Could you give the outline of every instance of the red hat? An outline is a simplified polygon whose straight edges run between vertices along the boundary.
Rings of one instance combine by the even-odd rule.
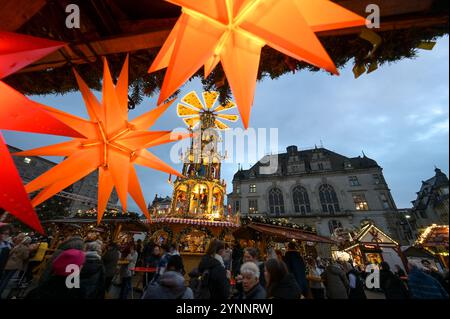
[[[85,260],[85,256],[84,252],[76,249],[69,249],[63,252],[52,262],[53,273],[58,276],[67,276],[73,272],[71,271],[66,271],[67,266],[71,264],[77,265],[79,268],[83,265]]]

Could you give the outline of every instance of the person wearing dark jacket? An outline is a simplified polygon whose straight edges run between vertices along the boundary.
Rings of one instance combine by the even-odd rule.
[[[300,299],[302,292],[292,274],[289,273],[286,265],[283,261],[276,259],[269,259],[265,264],[265,277],[267,285],[267,298],[272,299]]]
[[[160,276],[159,280],[151,283],[144,292],[142,299],[193,299],[194,296],[191,287],[186,287],[184,278],[182,274],[184,271],[184,267],[182,259],[180,255],[174,255],[169,258],[165,272]]]
[[[224,242],[219,240],[213,239],[208,248],[205,256],[203,256],[198,267],[198,271],[206,281],[207,286],[209,293],[210,299],[228,299],[230,295],[230,286],[229,281],[230,273],[225,268],[222,256],[224,252],[225,246]]]
[[[385,295],[386,299],[408,299],[408,291],[406,285],[402,281],[397,275],[393,274],[388,263],[383,261],[380,265],[380,287]]]
[[[12,244],[10,240],[10,229],[9,225],[4,225],[0,226],[0,279],[2,276],[3,271],[8,259],[9,255],[10,252],[12,248]]]
[[[347,277],[341,265],[336,262],[332,262],[331,264],[327,266],[325,270],[321,275],[324,284],[326,288],[327,299],[348,299],[349,282]]]
[[[231,255],[232,273],[235,278],[239,273],[240,267],[241,266],[244,252],[238,241],[236,241],[233,246]]]
[[[85,262],[82,269],[80,273],[80,285],[84,295],[84,299],[103,299],[105,295],[105,272],[100,253],[101,253],[101,244],[95,241],[93,242],[88,242],[86,245]]]
[[[67,266],[74,265],[82,269],[85,259],[85,254],[81,250],[73,249],[68,249],[63,252],[53,261],[51,266],[52,272],[46,280],[36,288],[32,290],[27,294],[26,299],[62,299],[67,300],[80,299],[84,299],[84,293],[80,282],[79,288],[68,288],[66,283],[67,277],[73,273],[73,270],[68,271]],[[73,282],[70,279],[69,282]]]
[[[302,257],[296,248],[296,244],[293,242],[289,242],[288,246],[288,250],[285,254],[283,260],[286,264],[289,272],[293,275],[304,296],[306,296],[308,289],[308,282],[306,276],[306,266],[304,261]]]
[[[145,257],[144,262],[145,267],[150,268],[158,268],[159,265],[161,261],[161,250],[160,246],[157,245],[153,245],[152,248],[153,249],[152,253]],[[145,286],[147,286],[153,279],[156,273],[157,272],[154,272],[150,273],[146,273],[145,276]]]
[[[248,262],[253,262],[259,269],[260,276],[259,279],[259,284],[264,288],[266,284],[264,276],[264,263],[259,261],[259,253],[257,249],[253,247],[248,247],[244,249],[243,259],[242,257],[243,263],[244,264]],[[238,300],[243,298],[242,273],[239,271],[236,276],[236,290],[237,292],[235,296]]]
[[[259,281],[260,275],[260,270],[258,266],[253,262],[246,262],[241,266],[240,273],[242,277],[243,299],[253,300],[254,299],[266,299],[266,291],[261,285]]]
[[[82,251],[84,248],[84,243],[83,239],[79,236],[73,236],[71,237],[70,237],[59,245],[57,249],[52,255],[39,280],[39,284],[43,284],[46,280],[48,280],[52,273],[52,265],[54,260],[64,251],[70,249],[76,249]]]
[[[364,288],[364,283],[362,278],[359,272],[355,269],[351,263],[347,262],[343,262],[343,268],[346,273],[347,278],[349,283],[349,288],[348,295],[349,299],[367,299]]]
[[[108,248],[102,259],[105,271],[105,292],[109,291],[113,279],[116,273],[117,269],[118,262],[120,258],[120,253],[118,245],[115,243],[111,243]]]

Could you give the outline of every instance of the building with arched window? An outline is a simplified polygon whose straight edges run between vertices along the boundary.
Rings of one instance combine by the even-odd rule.
[[[269,191],[269,207],[270,213],[277,216],[284,215],[285,212],[284,207],[284,201],[282,191],[278,188],[274,188]]]
[[[316,228],[319,235],[330,236],[336,227],[343,229],[359,229],[362,221],[371,220],[385,232],[396,238],[396,206],[384,177],[382,169],[375,160],[371,159],[366,156],[348,157],[323,148],[315,148],[300,150],[295,146],[288,146],[286,153],[268,155],[247,170],[240,169],[233,177],[233,192],[228,195],[228,204],[232,207],[238,202],[241,215],[287,218],[300,224],[307,224]],[[275,165],[266,166],[268,162]]]
[[[308,194],[306,189],[303,187],[298,185],[296,186],[295,186],[292,192],[293,201],[294,207],[294,212],[297,213],[304,215],[311,213],[311,207]]]

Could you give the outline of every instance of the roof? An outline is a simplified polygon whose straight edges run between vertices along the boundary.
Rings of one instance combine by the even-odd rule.
[[[123,231],[147,231],[147,227],[140,220],[133,218],[126,217],[124,218],[103,218],[100,224],[97,225],[97,218],[69,218],[55,219],[42,221],[43,224],[53,224],[70,225],[74,225],[87,224],[96,225],[100,227],[104,225],[120,223]]]
[[[239,224],[229,221],[217,221],[202,219],[197,219],[177,218],[168,217],[166,218],[153,218],[150,220],[142,220],[143,223],[152,225],[157,224],[177,224],[198,225],[204,226],[227,227],[239,227]]]
[[[147,70],[173,27],[181,12],[180,7],[163,0],[118,0],[74,1],[79,5],[82,16],[80,29],[67,29],[64,24],[68,14],[65,9],[68,2],[64,0],[3,0],[0,15],[0,30],[16,32],[67,42],[68,46],[29,66],[4,80],[24,94],[44,94],[63,93],[78,90],[75,78],[67,75],[71,73],[71,68],[75,67],[91,88],[99,89],[101,82],[102,57],[107,55],[113,75],[117,74],[120,70],[125,53],[131,53],[130,60],[130,108],[139,103],[143,95],[149,96],[158,91],[163,79],[164,71],[147,74]],[[379,0],[381,23],[376,32],[382,39],[382,43],[371,58],[379,64],[388,63],[405,58],[413,58],[421,41],[429,41],[448,33],[448,10],[449,4],[447,0]],[[353,59],[361,63],[365,61],[367,55],[372,49],[372,44],[358,36],[362,28],[349,28],[317,33],[319,38],[338,68]],[[267,46],[262,51],[258,80],[268,76],[276,78],[284,74],[303,70],[310,71],[319,70],[303,62],[294,60]],[[229,95],[229,87],[225,79],[224,85],[215,84],[224,81],[223,68],[219,65],[205,82],[205,88],[216,88],[221,94],[222,100]],[[366,8],[373,0],[332,0],[348,9],[363,16],[367,16]],[[200,69],[195,76],[202,76],[204,70]]]
[[[430,203],[434,205],[438,204],[445,200],[448,200],[448,194],[441,195],[438,191],[440,188],[449,186],[449,179],[439,168],[435,168],[435,175],[425,181],[422,181],[421,189],[417,193],[417,197],[413,202],[413,209],[418,210],[425,210]]]
[[[417,241],[416,244],[420,246],[427,247],[445,247],[449,247],[449,225],[431,225],[423,232]]]
[[[374,224],[369,222],[368,224],[361,228],[361,230],[353,237],[352,241],[348,243],[348,248],[347,246],[346,250],[353,248],[355,245],[364,244],[374,244],[393,245],[398,246],[398,243]]]
[[[438,168],[435,168],[435,176],[434,176],[427,180],[423,182],[422,181],[423,186],[430,186],[434,188],[438,188],[444,186],[448,186],[449,184],[449,180],[447,176]]]
[[[274,237],[279,240],[284,241],[289,241],[293,239],[298,241],[309,242],[323,243],[332,244],[336,244],[336,242],[330,238],[317,235],[313,233],[287,227],[272,225],[252,222],[244,225],[233,233],[233,236],[237,238],[248,239],[252,239],[256,238],[254,232],[258,233],[263,234]]]
[[[331,165],[331,171],[346,171],[345,168],[347,164],[351,164],[351,169],[358,169],[381,168],[376,161],[366,156],[348,157],[334,152],[323,147],[298,151],[295,147],[292,151],[271,156],[278,156],[278,164],[281,169],[281,173],[283,176],[287,174],[288,161],[290,156],[298,156],[300,163],[304,163],[306,173],[317,173],[323,171],[313,171],[311,168],[311,163],[313,161],[313,155],[316,153],[323,153],[324,159],[329,160]],[[263,158],[254,165],[249,170],[240,170],[234,174],[233,180],[242,180],[249,179],[250,177],[271,176],[269,175],[263,175],[259,174],[259,168],[264,166],[265,158]],[[272,175],[278,175],[276,173]],[[291,145],[288,149],[292,147]]]
[[[411,246],[401,252],[403,253],[405,257],[411,257],[428,258],[437,259],[433,254],[426,250],[420,247],[412,246]]]

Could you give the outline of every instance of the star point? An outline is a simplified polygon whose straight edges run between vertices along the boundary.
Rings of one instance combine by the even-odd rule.
[[[164,101],[203,66],[207,78],[220,61],[221,62],[239,109],[245,129],[249,124],[250,112],[253,102],[260,58],[260,52],[263,46],[267,45],[295,59],[306,62],[336,75],[340,74],[314,32],[365,25],[365,19],[328,0],[206,0],[201,2],[193,0],[169,0],[169,2],[182,7],[182,14],[148,71],[153,72],[167,67],[166,75],[161,90],[159,102]]]

